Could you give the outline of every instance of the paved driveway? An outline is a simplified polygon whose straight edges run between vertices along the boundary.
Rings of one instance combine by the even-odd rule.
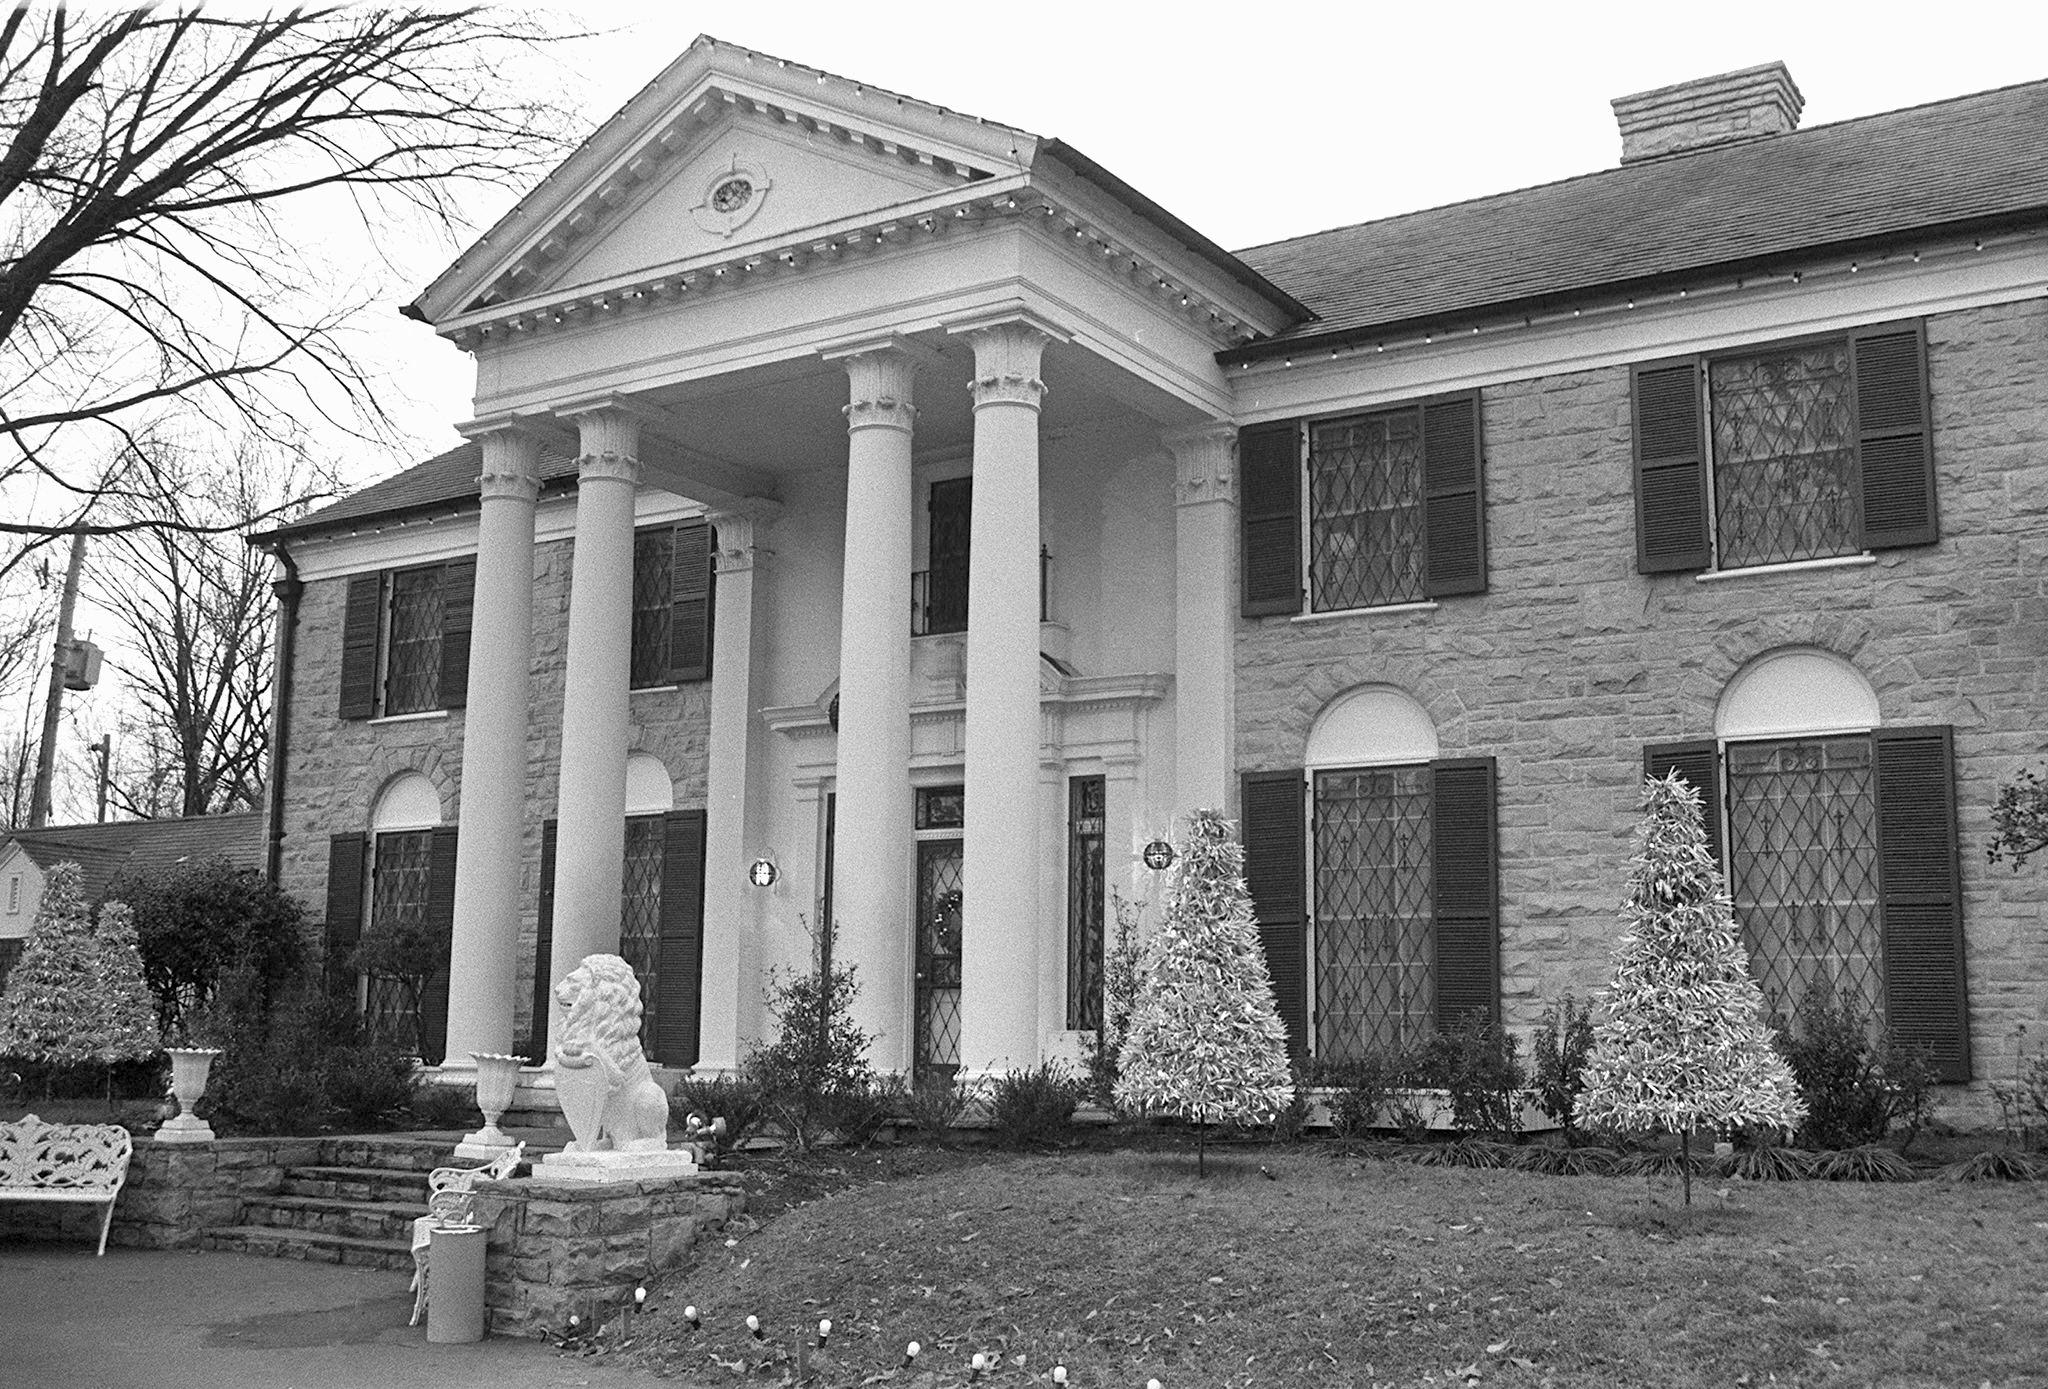
[[[604,1359],[566,1356],[541,1341],[491,1337],[475,1345],[429,1345],[422,1327],[407,1327],[412,1304],[404,1273],[220,1253],[147,1251],[110,1247],[104,1258],[95,1258],[89,1245],[0,1243],[0,1384],[12,1389],[561,1389],[629,1389],[678,1382],[615,1367]]]

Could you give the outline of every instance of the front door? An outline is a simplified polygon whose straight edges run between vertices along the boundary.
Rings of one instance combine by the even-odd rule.
[[[958,838],[927,838],[917,842],[917,919],[915,929],[915,969],[913,1082],[947,1078],[957,1071],[960,1061],[962,950],[962,840]]]

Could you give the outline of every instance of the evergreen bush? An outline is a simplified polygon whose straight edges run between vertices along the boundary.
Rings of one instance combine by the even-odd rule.
[[[1924,1053],[1885,1033],[1874,1038],[1863,1018],[1825,986],[1808,994],[1791,1026],[1779,1028],[1777,1040],[1797,1082],[1808,1115],[1800,1130],[1800,1145],[1814,1149],[1845,1149],[1881,1142],[1896,1128],[1904,1130],[1901,1152],[1909,1147],[1930,1113],[1935,1073]]]
[[[1583,1137],[1578,1126],[1578,1103],[1585,1086],[1584,1069],[1591,1047],[1593,1030],[1589,1008],[1569,995],[1546,1007],[1533,1042],[1535,1067],[1534,1086],[1536,1103],[1550,1119],[1560,1125],[1566,1146],[1577,1146]]]
[[[1074,1111],[1085,1094],[1085,1086],[1059,1061],[1048,1061],[1035,1068],[1009,1071],[996,1078],[990,1090],[989,1109],[990,1123],[1003,1147],[1017,1148],[1049,1142],[1064,1136],[1070,1130]]]
[[[107,1068],[153,1055],[160,1045],[149,994],[143,982],[131,914],[117,901],[102,906],[96,929],[82,895],[80,867],[66,861],[50,868],[25,950],[9,975],[0,1003],[0,1054],[57,1068],[97,1065]]]
[[[854,967],[832,965],[803,975],[772,975],[764,1002],[779,1026],[775,1039],[752,1050],[742,1063],[742,1072],[758,1089],[763,1113],[798,1150],[807,1150],[825,1133],[848,1125],[876,1127],[882,1120],[867,1112],[873,1101],[877,1081],[866,1054],[874,1039],[852,1021],[848,1010],[859,989]]]
[[[735,1149],[758,1129],[763,1113],[760,1085],[746,1075],[697,1078],[687,1074],[677,1084],[671,1098],[671,1112],[679,1121],[695,1114],[707,1125],[720,1118],[726,1120],[725,1132],[712,1137],[714,1156],[721,1156]]]
[[[142,870],[121,876],[107,889],[106,898],[127,903],[133,912],[144,977],[155,996],[159,1026],[167,1037],[214,1045],[219,1039],[194,1034],[188,1014],[209,1006],[224,976],[237,965],[247,967],[260,987],[265,1007],[300,977],[304,967],[302,910],[297,901],[253,870],[238,869],[221,859]]]

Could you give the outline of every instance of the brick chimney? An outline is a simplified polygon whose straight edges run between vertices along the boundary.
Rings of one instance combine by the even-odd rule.
[[[1695,150],[1789,133],[1796,129],[1804,100],[1783,62],[1774,62],[1733,72],[1694,80],[1618,98],[1611,102],[1622,135],[1624,165]]]

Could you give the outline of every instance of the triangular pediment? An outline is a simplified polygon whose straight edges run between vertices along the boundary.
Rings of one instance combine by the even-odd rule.
[[[603,281],[779,238],[1028,170],[1038,139],[1020,131],[709,39],[702,39],[606,123],[422,295],[414,308],[431,322],[561,289]]]

